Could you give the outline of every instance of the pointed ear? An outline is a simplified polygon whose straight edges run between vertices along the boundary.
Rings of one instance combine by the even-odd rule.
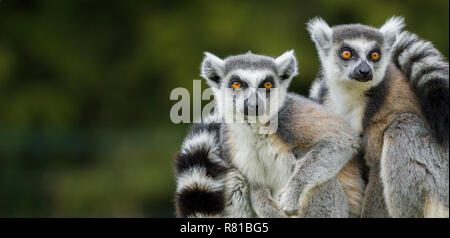
[[[201,76],[206,79],[207,83],[212,87],[219,87],[220,80],[224,77],[224,61],[218,57],[210,53],[206,52],[205,51],[205,56],[202,62],[201,67]]]
[[[393,16],[386,21],[382,27],[381,25],[380,32],[383,34],[386,45],[390,49],[394,44],[397,38],[397,35],[401,32],[405,25],[404,22],[404,18],[395,16]]]
[[[290,50],[282,54],[282,55],[275,59],[275,62],[277,66],[278,72],[278,76],[283,80],[289,79],[297,75],[298,73],[297,62],[296,58],[294,54],[294,50]]]
[[[312,39],[316,46],[318,50],[322,52],[327,52],[330,48],[331,50],[332,43],[332,39],[333,31],[330,27],[322,18],[318,17],[311,19],[307,24],[307,30],[309,31],[311,39]]]

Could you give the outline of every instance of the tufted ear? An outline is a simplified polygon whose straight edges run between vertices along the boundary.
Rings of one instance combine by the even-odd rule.
[[[297,61],[295,56],[294,54],[294,50],[291,50],[284,53],[280,56],[275,59],[275,62],[277,66],[278,71],[278,75],[282,80],[289,79],[297,75],[298,73]]]
[[[383,26],[380,27],[380,31],[383,35],[386,43],[387,48],[391,48],[394,44],[397,38],[397,35],[401,32],[405,25],[404,22],[404,18],[395,16],[393,16],[386,21]]]
[[[201,76],[206,79],[207,83],[212,87],[219,87],[220,80],[224,77],[224,61],[218,57],[210,53],[206,52],[205,51],[205,56],[202,62],[201,67]]]
[[[307,23],[307,30],[309,31],[311,39],[312,39],[316,46],[318,51],[323,52],[327,52],[330,48],[331,50],[332,43],[332,39],[333,31],[330,27],[323,19],[319,17],[316,17],[312,19]]]

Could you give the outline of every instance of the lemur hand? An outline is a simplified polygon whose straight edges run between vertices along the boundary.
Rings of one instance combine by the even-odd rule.
[[[299,188],[294,188],[293,190],[289,184],[288,183],[281,191],[279,197],[279,205],[282,211],[288,215],[288,216],[297,215],[298,215],[299,205],[299,199],[301,191],[298,191]]]

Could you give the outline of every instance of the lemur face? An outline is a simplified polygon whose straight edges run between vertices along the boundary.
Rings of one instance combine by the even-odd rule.
[[[253,70],[237,69],[228,73],[221,85],[222,89],[229,90],[229,95],[226,95],[225,100],[227,100],[225,105],[234,107],[237,113],[247,116],[258,116],[266,114],[274,114],[269,110],[274,108],[277,112],[277,105],[275,105],[279,98],[280,100],[284,99],[276,97],[277,92],[280,88],[281,84],[280,80],[272,70]],[[281,90],[286,90],[285,88],[281,88]]]
[[[383,79],[387,67],[390,61],[392,49],[394,45],[397,35],[401,30],[403,26],[403,19],[394,17],[388,20],[380,29],[359,24],[341,25],[330,28],[322,19],[313,19],[308,24],[308,29],[314,42],[316,44],[323,67],[328,79],[349,84],[360,84],[375,85]]]
[[[333,44],[328,56],[330,61],[339,68],[339,78],[343,80],[354,80],[358,82],[367,82],[373,79],[373,76],[378,74],[378,71],[384,71],[385,67],[380,69],[381,63],[385,61],[384,56],[389,53],[384,47],[384,40],[382,34],[377,30],[373,30],[359,25],[337,26],[333,32]]]
[[[297,63],[292,50],[275,59],[267,56],[249,53],[242,55],[232,56],[223,60],[211,54],[207,53],[202,64],[202,75],[213,89],[215,93],[219,111],[224,114],[233,116],[237,114],[246,118],[259,117],[269,119],[275,115],[283,104],[290,81],[297,73]]]

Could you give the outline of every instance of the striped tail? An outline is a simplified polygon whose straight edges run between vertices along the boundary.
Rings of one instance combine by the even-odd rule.
[[[447,143],[449,138],[449,65],[439,51],[431,43],[420,38],[416,35],[404,30],[399,36],[392,56],[394,62],[409,78],[421,105],[422,111],[426,119],[437,139],[441,143]]]
[[[225,204],[224,197],[224,178],[228,169],[227,163],[220,157],[221,148],[219,143],[221,123],[201,123],[195,124],[183,144],[181,151],[175,158],[176,181],[177,185],[175,197],[177,217],[215,217],[220,216],[224,209]]]

